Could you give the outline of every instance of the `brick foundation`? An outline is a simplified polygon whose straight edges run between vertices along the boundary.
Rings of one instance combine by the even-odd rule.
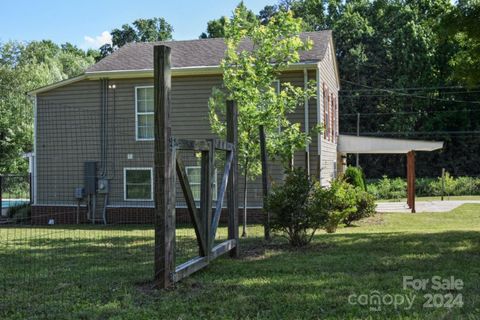
[[[76,224],[77,220],[77,208],[73,206],[50,206],[34,205],[32,208],[32,224],[39,225],[46,225],[52,218],[55,224]],[[107,208],[107,224],[154,224],[154,208],[146,208],[116,207],[114,208]],[[262,209],[256,208],[247,209],[247,220],[248,224],[255,224],[262,223],[264,218]],[[176,208],[176,220],[178,224],[191,222],[187,208]],[[86,207],[81,207],[79,211],[79,220],[81,224],[91,223],[87,218],[87,211]],[[220,223],[227,223],[227,214],[226,209],[222,209]],[[239,209],[238,214],[238,219],[240,225],[243,220],[243,209]],[[101,217],[101,212],[97,210],[96,217]]]

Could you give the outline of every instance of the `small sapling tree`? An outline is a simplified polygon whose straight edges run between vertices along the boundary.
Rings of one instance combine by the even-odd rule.
[[[247,183],[257,177],[261,172],[259,136],[259,126],[263,125],[267,141],[267,149],[270,159],[278,160],[288,167],[295,151],[304,147],[310,140],[309,134],[301,131],[299,124],[293,124],[287,118],[287,114],[291,113],[307,99],[315,95],[314,82],[310,82],[307,88],[297,87],[283,81],[278,92],[273,85],[278,79],[281,72],[291,64],[300,61],[299,51],[311,49],[312,44],[310,40],[301,38],[302,20],[293,17],[293,13],[286,11],[280,12],[263,26],[258,19],[252,19],[250,12],[242,3],[235,10],[232,18],[225,21],[225,42],[227,47],[225,56],[221,63],[223,74],[223,88],[214,88],[209,102],[211,127],[213,132],[221,136],[225,135],[224,117],[225,113],[225,100],[230,99],[236,101],[238,109],[238,157],[244,180],[243,198],[244,214],[242,235],[246,237]]]

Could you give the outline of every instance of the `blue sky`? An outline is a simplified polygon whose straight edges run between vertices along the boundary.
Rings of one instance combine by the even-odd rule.
[[[174,40],[196,39],[206,28],[207,21],[225,15],[229,16],[240,0],[167,0],[139,0],[135,1],[129,0],[62,0],[15,0],[2,2],[0,13],[0,42],[11,40],[28,41],[33,40],[50,39],[57,43],[71,42],[84,49],[91,47],[96,48],[103,42],[107,41],[109,31],[126,23],[130,23],[139,18],[164,17],[174,28]],[[275,4],[277,0],[245,0],[245,5],[256,13],[267,4]]]

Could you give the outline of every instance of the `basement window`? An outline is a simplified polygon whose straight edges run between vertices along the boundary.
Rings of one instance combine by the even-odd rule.
[[[154,91],[153,86],[143,86],[135,88],[136,120],[136,140],[140,141],[145,140],[154,140]]]
[[[124,199],[130,201],[153,201],[153,172],[152,168],[124,168]]]

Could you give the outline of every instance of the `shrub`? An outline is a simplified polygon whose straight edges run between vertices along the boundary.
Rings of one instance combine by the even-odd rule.
[[[270,227],[272,231],[278,231],[284,233],[292,246],[303,246],[309,243],[312,239],[315,233],[323,225],[323,212],[312,210],[311,204],[312,196],[316,193],[313,191],[321,188],[317,182],[310,180],[304,169],[297,168],[287,174],[286,178],[283,185],[274,186],[266,201],[265,206],[271,215]]]
[[[366,184],[363,171],[360,167],[356,167],[350,166],[345,170],[344,177],[345,181],[349,183],[355,187],[357,187],[364,191],[366,191]]]
[[[356,211],[349,214],[343,221],[347,226],[351,225],[353,221],[357,221],[364,218],[369,217],[374,215],[376,211],[375,197],[369,193],[358,188],[356,190]]]
[[[323,228],[325,229],[327,233],[334,233],[340,223],[348,216],[356,211],[356,193],[354,187],[343,179],[335,179],[329,188],[316,188],[314,192],[312,207],[312,210],[320,213]]]
[[[24,203],[26,204],[22,204],[15,206],[9,208],[7,214],[8,217],[14,220],[15,223],[29,222],[31,215],[31,207],[29,203]]]
[[[374,195],[376,199],[401,199],[406,197],[406,188],[407,184],[406,181],[400,178],[390,179],[386,176],[383,176],[383,178],[377,182],[376,182],[374,187],[368,185],[368,191]]]
[[[367,190],[378,199],[398,199],[406,197],[406,181],[400,178],[388,179],[385,175],[382,180],[371,182],[367,184]],[[447,172],[445,175],[444,196],[480,195],[480,178],[472,177],[453,177]],[[416,178],[416,196],[442,196],[442,177],[436,178]]]

